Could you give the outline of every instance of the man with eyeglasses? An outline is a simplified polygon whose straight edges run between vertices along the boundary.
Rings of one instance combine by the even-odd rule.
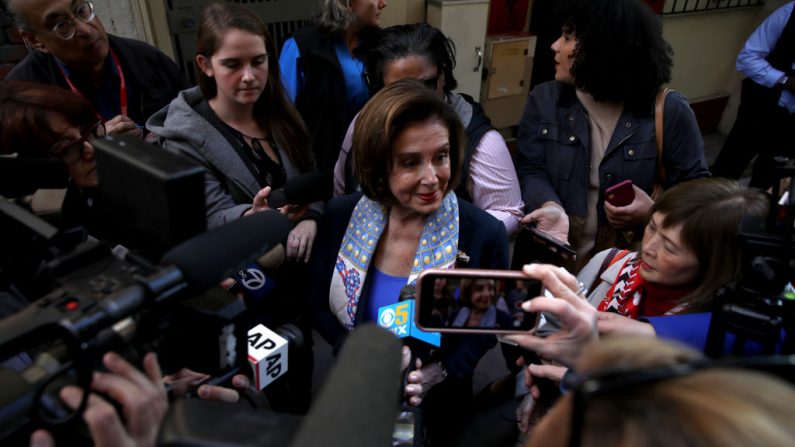
[[[183,89],[189,86],[175,63],[157,49],[143,42],[107,34],[102,23],[95,13],[92,1],[72,0],[4,0],[7,10],[13,17],[27,46],[33,51],[5,77],[10,80],[26,80],[57,85],[85,96],[94,106],[98,118],[104,122],[108,134],[132,133],[139,136],[143,134],[144,124],[150,115],[168,104]]]

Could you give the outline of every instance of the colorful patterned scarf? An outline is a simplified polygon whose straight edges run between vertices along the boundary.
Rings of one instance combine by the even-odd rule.
[[[353,210],[338,255],[330,288],[329,303],[332,313],[336,315],[341,324],[349,330],[353,329],[357,308],[370,264],[388,219],[389,209],[363,195]],[[408,284],[413,284],[421,271],[430,268],[454,268],[456,260],[459,234],[459,222],[458,203],[455,194],[451,192],[445,196],[439,209],[427,218],[420,237],[420,241],[408,280]]]
[[[640,260],[637,251],[629,254],[612,286],[597,308],[598,311],[613,312],[634,319],[640,318],[643,301],[646,297],[645,282],[640,273]],[[671,315],[681,313],[686,306],[679,304],[666,311],[664,315]]]

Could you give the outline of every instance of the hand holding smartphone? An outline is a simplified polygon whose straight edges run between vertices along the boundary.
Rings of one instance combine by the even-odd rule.
[[[630,180],[625,180],[610,187],[605,190],[605,200],[612,205],[618,207],[626,206],[632,203],[635,198],[635,193],[632,181]]]
[[[417,295],[415,303],[415,319],[417,327],[424,331],[455,333],[476,333],[499,334],[524,333],[535,330],[538,325],[540,314],[525,312],[521,309],[521,303],[541,295],[542,287],[540,282],[529,278],[520,271],[469,269],[448,270],[444,269],[430,269],[422,272],[417,279]],[[496,307],[501,298],[506,301],[510,314]],[[440,300],[450,300],[450,296],[456,297],[451,304],[445,303],[445,312],[440,312]],[[445,293],[440,293],[442,288],[446,288]]]
[[[576,251],[568,244],[558,239],[539,229],[535,225],[531,225],[524,228],[526,230],[532,233],[534,237],[541,241],[541,243],[551,250],[567,257],[576,258]]]

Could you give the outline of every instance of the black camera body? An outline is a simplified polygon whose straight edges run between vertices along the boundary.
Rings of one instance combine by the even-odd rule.
[[[743,354],[743,343],[749,341],[761,343],[763,353],[772,354],[777,351],[786,354],[795,353],[795,300],[783,293],[785,287],[795,281],[795,182],[790,183],[787,200],[780,204],[779,180],[788,177],[795,179],[795,160],[779,159],[774,175],[776,179],[768,214],[765,218],[747,216],[741,223],[738,235],[738,243],[741,249],[741,272],[738,280],[720,289],[715,297],[713,314],[704,353],[712,357],[720,357],[723,353],[727,332],[737,336],[732,354]]]

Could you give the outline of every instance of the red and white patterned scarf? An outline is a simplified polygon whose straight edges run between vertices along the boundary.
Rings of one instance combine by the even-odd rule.
[[[643,301],[646,297],[645,282],[640,273],[640,259],[637,252],[628,255],[612,286],[598,306],[597,311],[612,312],[634,319],[638,319],[641,315],[643,305]],[[684,309],[684,305],[678,304],[667,310],[664,315],[670,315],[681,313]]]

